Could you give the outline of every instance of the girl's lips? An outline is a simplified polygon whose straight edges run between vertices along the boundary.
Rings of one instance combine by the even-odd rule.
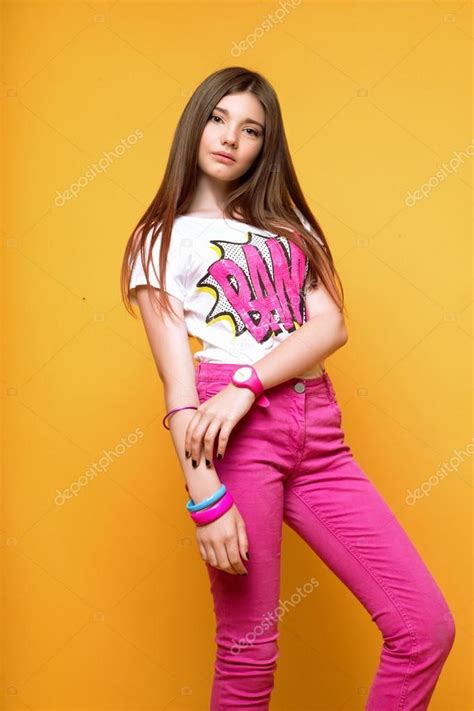
[[[216,160],[227,163],[234,163],[235,161],[234,159],[230,158],[227,157],[217,153],[214,153],[212,154]]]

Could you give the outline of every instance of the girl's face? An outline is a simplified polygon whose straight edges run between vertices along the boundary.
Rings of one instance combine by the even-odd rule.
[[[216,105],[209,118],[201,137],[198,159],[199,168],[210,177],[227,182],[234,181],[242,176],[251,166],[262,148],[264,137],[265,113],[263,106],[253,93],[245,91],[224,96]],[[231,159],[222,158],[216,153],[222,153],[230,155]]]

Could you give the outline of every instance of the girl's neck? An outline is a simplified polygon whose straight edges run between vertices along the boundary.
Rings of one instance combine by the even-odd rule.
[[[198,212],[200,211],[194,211],[186,213],[186,216],[190,217],[194,217],[212,219],[217,219],[222,218],[224,217],[222,213],[219,214],[215,213],[211,213],[204,211]]]
[[[224,216],[222,212],[210,211],[202,210],[200,211],[195,209],[188,212],[183,215],[189,217],[194,217],[203,219],[230,219],[225,216]],[[233,216],[231,219],[240,219],[236,216]]]

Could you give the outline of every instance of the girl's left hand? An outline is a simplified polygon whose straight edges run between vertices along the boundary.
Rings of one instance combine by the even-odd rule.
[[[206,459],[212,463],[215,437],[219,432],[217,454],[224,455],[231,431],[240,419],[248,412],[255,400],[255,395],[250,389],[236,386],[232,383],[228,383],[221,391],[199,405],[194,415],[189,422],[185,434],[185,451],[190,452],[193,459],[199,466],[202,446],[204,446],[204,454]]]

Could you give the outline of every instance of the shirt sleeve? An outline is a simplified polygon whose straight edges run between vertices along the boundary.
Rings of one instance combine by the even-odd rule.
[[[178,299],[184,304],[186,296],[185,273],[186,255],[179,249],[179,245],[172,234],[171,240],[167,257],[166,270],[166,293],[170,294]],[[129,286],[129,297],[132,304],[137,304],[136,295],[136,286],[147,284],[140,252],[139,250],[132,268]],[[149,267],[149,283],[156,288],[160,288],[159,273],[159,256],[161,241],[161,234],[159,234],[153,246],[152,257]],[[151,240],[151,228],[145,241],[145,265],[149,252],[149,247]]]

